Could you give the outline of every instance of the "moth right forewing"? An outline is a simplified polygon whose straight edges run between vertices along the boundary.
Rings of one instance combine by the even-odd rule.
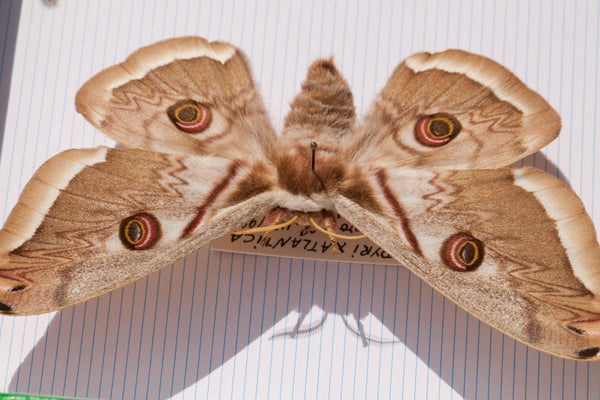
[[[507,69],[488,58],[458,50],[448,50],[436,54],[422,53],[413,55],[398,66],[377,98],[373,107],[366,117],[349,146],[358,162],[369,163],[369,158],[377,159],[380,166],[405,165],[453,168],[493,168],[506,166],[536,151],[554,139],[560,131],[560,118],[554,109],[538,94],[530,89]]]

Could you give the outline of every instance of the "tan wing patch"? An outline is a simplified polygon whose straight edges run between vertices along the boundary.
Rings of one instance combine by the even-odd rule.
[[[74,150],[66,151],[44,163],[36,172],[24,189],[18,202],[9,216],[3,228],[0,232],[0,255],[6,254],[11,250],[18,247],[33,236],[36,230],[40,225],[48,211],[62,191],[66,188],[70,181],[86,167],[105,161],[108,148],[101,147],[96,149]],[[58,175],[56,171],[62,171]]]
[[[560,240],[565,249],[574,273],[585,285],[586,287],[600,298],[600,249],[593,223],[587,214],[583,204],[576,194],[562,182],[552,176],[535,169],[525,168],[514,170],[515,184],[532,193],[543,206],[550,217],[556,222],[556,226]]]
[[[434,69],[439,69],[447,72],[463,74],[475,81],[486,85],[501,100],[511,103],[525,115],[530,115],[548,112],[548,104],[540,95],[533,91],[526,89],[521,81],[503,66],[484,57],[460,50],[447,50],[447,51],[433,54],[427,53],[417,53],[406,59],[405,64],[416,73]]]
[[[172,62],[179,59],[189,59],[201,57],[207,57],[223,64],[235,55],[236,48],[230,44],[222,42],[209,42],[205,39],[200,37],[181,37],[167,40],[153,44],[153,45],[141,48],[131,54],[126,61],[119,65],[108,69],[103,75],[98,77],[97,86],[112,87],[117,87],[127,83],[132,80],[142,78],[154,69]]]

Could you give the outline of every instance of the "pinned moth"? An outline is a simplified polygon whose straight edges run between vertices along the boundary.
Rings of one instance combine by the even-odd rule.
[[[229,44],[189,37],[169,40],[140,49],[122,63],[102,71],[83,86],[76,96],[76,108],[94,125],[129,149],[97,148],[65,151],[46,162],[28,183],[0,234],[0,313],[17,315],[43,313],[76,304],[127,284],[181,258],[218,237],[237,231],[244,222],[262,214],[270,215],[271,231],[292,218],[321,225],[334,241],[337,213],[345,218],[398,261],[470,313],[511,336],[538,349],[567,358],[592,359],[600,357],[600,252],[593,224],[577,195],[558,179],[533,168],[503,168],[541,148],[559,135],[560,118],[547,102],[503,67],[484,57],[457,50],[413,55],[398,66],[362,122],[357,123],[351,90],[330,59],[315,62],[292,105],[280,137],[276,135],[252,81],[247,62],[241,52]]]

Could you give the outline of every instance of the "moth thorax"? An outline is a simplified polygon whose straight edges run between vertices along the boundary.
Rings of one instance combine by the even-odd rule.
[[[335,154],[332,149],[325,148],[319,144],[317,146],[308,144],[307,146],[296,146],[280,154],[277,161],[277,166],[279,177],[279,183],[282,188],[294,194],[302,194],[308,196],[315,193],[329,192],[336,189],[344,178],[346,168],[338,155]]]

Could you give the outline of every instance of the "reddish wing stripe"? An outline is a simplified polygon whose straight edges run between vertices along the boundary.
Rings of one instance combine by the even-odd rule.
[[[203,204],[199,207],[195,217],[186,228],[181,235],[182,238],[186,238],[192,235],[197,228],[201,223],[206,213],[216,200],[219,195],[227,188],[232,180],[237,174],[238,170],[241,165],[240,161],[234,161],[230,167],[227,174],[211,191]]]
[[[385,198],[392,208],[395,214],[400,221],[402,230],[406,239],[412,248],[417,254],[422,255],[422,251],[416,238],[410,228],[408,219],[401,205],[387,184],[387,176],[383,170],[379,170],[376,174],[378,182],[383,192]]]

